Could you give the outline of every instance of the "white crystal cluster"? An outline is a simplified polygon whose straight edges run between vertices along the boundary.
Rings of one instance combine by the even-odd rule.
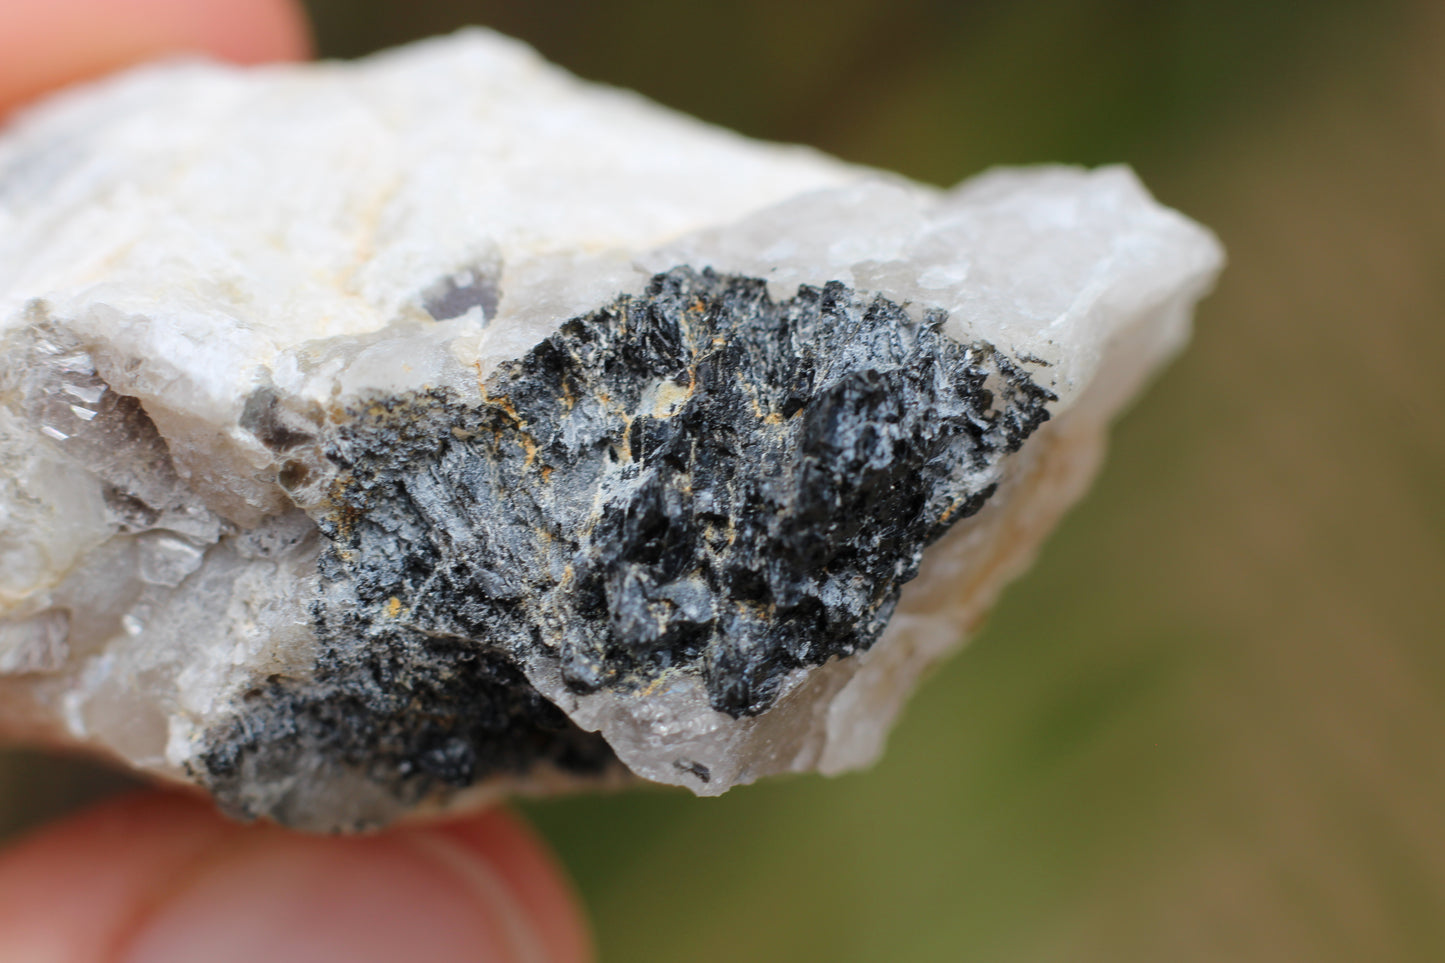
[[[0,140],[0,724],[16,737],[87,746],[164,777],[194,779],[208,733],[259,681],[317,671],[308,607],[318,590],[319,515],[336,472],[306,439],[350,407],[388,393],[444,388],[470,398],[498,364],[520,356],[567,319],[644,288],[653,274],[684,265],[767,279],[775,298],[835,280],[917,310],[944,309],[949,335],[996,344],[1056,395],[1049,422],[1007,463],[994,499],[933,547],[878,645],[794,675],[770,711],[737,719],[712,709],[698,683],[682,675],[645,691],[573,694],[543,656],[522,666],[530,682],[584,730],[598,731],[637,775],[711,794],[775,771],[837,772],[869,763],[920,671],[962,640],[1091,476],[1108,418],[1186,338],[1191,311],[1222,263],[1210,233],[1154,202],[1126,168],[996,170],[945,192],[795,148],[755,143],[669,112],[633,94],[580,83],[513,41],[476,30],[351,63],[237,69],[198,62],[151,66],[56,98],[15,121]],[[313,790],[311,826],[347,825],[356,786]],[[684,757],[712,774],[701,784],[676,765]]]

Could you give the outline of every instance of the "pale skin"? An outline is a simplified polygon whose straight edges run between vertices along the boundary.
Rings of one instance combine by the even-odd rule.
[[[0,960],[33,963],[112,963],[381,961],[574,963],[593,959],[587,929],[570,886],[539,839],[512,815],[497,811],[434,826],[401,829],[370,837],[316,838],[266,826],[242,826],[219,817],[206,802],[156,790],[128,796],[44,828],[0,852]],[[166,54],[198,52],[241,63],[305,58],[311,47],[304,16],[292,0],[0,0],[0,117],[53,89]]]

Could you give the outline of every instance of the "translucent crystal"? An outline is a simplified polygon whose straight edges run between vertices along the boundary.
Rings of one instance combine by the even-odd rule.
[[[64,665],[69,653],[67,642],[69,623],[68,613],[63,610],[51,610],[23,620],[0,622],[0,675],[55,672]]]

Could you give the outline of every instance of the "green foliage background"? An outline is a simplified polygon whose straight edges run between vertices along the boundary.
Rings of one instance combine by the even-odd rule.
[[[946,184],[998,162],[1131,162],[1161,198],[1218,230],[1232,257],[1220,290],[1202,309],[1194,345],[1118,426],[1112,456],[1096,486],[968,650],[941,669],[910,706],[881,765],[864,775],[772,781],[708,801],[664,790],[527,805],[580,883],[607,961],[1171,961],[1428,961],[1445,959],[1445,650],[1439,603],[1445,583],[1445,73],[1445,10],[1433,3],[1263,0],[846,0],[799,2],[311,0],[322,52],[344,57],[474,21],[517,35],[582,76],[636,88],[667,104],[760,137],[804,141],[852,159]],[[10,832],[109,784],[78,765],[15,754],[0,759]]]

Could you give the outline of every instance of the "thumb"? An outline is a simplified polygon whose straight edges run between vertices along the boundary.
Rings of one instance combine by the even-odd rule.
[[[569,887],[536,837],[514,818],[498,810],[451,824],[399,830],[371,837],[310,837],[273,827],[232,825],[198,801],[159,792],[116,800],[37,834],[0,856],[0,959],[55,963],[164,963],[205,960],[215,963],[426,960],[513,963],[581,963],[592,958],[584,925]]]
[[[0,118],[12,108],[51,89],[167,54],[198,52],[241,63],[304,58],[310,47],[301,6],[294,0],[3,0],[0,4]]]

